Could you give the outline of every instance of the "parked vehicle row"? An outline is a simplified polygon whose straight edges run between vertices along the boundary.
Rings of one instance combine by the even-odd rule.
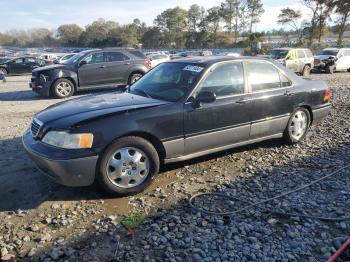
[[[299,77],[279,63],[270,60],[255,58],[212,57],[178,59],[160,64],[131,86],[123,93],[92,95],[71,100],[52,106],[36,115],[29,130],[24,134],[23,143],[29,155],[41,170],[59,183],[69,186],[88,186],[96,181],[107,191],[116,195],[127,195],[139,192],[146,188],[157,174],[161,164],[180,161],[272,138],[282,138],[288,143],[299,143],[305,136],[310,126],[319,122],[327,115],[330,108],[330,90],[323,81],[316,81]],[[78,72],[92,61],[105,64],[105,58],[128,56],[128,61],[132,62],[132,50],[123,51],[111,49],[85,52],[74,58],[74,65],[78,65]],[[141,61],[134,64],[144,66]],[[126,70],[131,75],[134,70]]]
[[[271,51],[269,55],[265,56],[265,57],[274,59],[280,62],[290,69],[296,73],[304,76],[308,76],[312,70],[323,71],[323,72],[332,73],[336,71],[350,71],[350,48],[329,48],[322,50],[317,56],[313,56],[311,51],[309,49],[301,48],[276,48]]]

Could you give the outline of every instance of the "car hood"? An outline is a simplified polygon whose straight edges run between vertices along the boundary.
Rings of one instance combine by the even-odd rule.
[[[55,69],[59,69],[68,68],[68,66],[67,65],[59,64],[53,64],[55,65],[51,65],[39,67],[33,70],[32,72],[35,73],[41,71],[51,70]]]
[[[329,59],[330,57],[334,58],[336,56],[326,55],[318,55],[313,57],[316,59],[323,60],[325,59]]]
[[[80,123],[88,121],[93,119],[111,115],[118,113],[123,113],[128,111],[140,109],[157,106],[168,103],[168,102],[145,97],[125,92],[126,93],[112,93],[97,95],[92,94],[83,97],[66,101],[53,105],[38,113],[35,117],[37,119],[44,123],[44,125],[55,123],[60,127],[71,127]]]

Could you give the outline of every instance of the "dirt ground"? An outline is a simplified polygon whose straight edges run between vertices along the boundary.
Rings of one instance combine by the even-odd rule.
[[[62,100],[40,97],[29,89],[28,84],[30,76],[9,76],[6,83],[0,82],[0,226],[0,241],[10,254],[16,257],[31,260],[65,241],[77,241],[87,234],[91,228],[98,232],[110,232],[101,230],[103,218],[112,221],[119,221],[122,216],[136,210],[147,212],[158,207],[170,207],[189,196],[181,193],[179,188],[186,189],[191,186],[191,192],[208,188],[216,188],[233,178],[242,176],[242,170],[248,174],[254,172],[248,162],[257,160],[249,153],[254,153],[262,148],[273,149],[280,146],[277,142],[273,141],[220,153],[181,163],[174,164],[164,167],[161,173],[146,192],[133,197],[117,198],[110,198],[99,191],[95,185],[83,188],[70,188],[58,185],[41,174],[25,153],[22,145],[21,136],[28,127],[32,118],[36,113]],[[342,78],[341,85],[346,86],[350,80],[350,74],[340,73],[333,76],[320,75],[313,78],[322,79],[331,82],[336,78]],[[189,185],[180,182],[186,176],[191,176]],[[118,91],[118,89],[89,91],[96,93]],[[173,189],[172,193],[165,193],[166,188]],[[81,261],[97,261],[88,258]],[[311,134],[317,135],[318,129]],[[96,248],[96,243],[89,243]],[[76,97],[87,93],[79,93]],[[176,182],[178,187],[172,187]]]

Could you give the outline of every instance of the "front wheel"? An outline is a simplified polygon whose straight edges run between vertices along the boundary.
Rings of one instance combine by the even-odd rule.
[[[56,98],[66,98],[72,96],[74,93],[74,85],[70,80],[66,79],[58,79],[54,84],[52,89],[53,93]]]
[[[299,108],[293,112],[289,120],[286,128],[284,132],[284,140],[289,144],[294,144],[298,143],[306,136],[308,129],[310,125],[310,114],[308,110],[304,108]]]
[[[150,183],[152,179],[158,172],[160,163],[158,153],[152,144],[143,138],[132,136],[119,138],[109,146],[104,153],[101,158],[98,170],[97,181],[102,188],[109,193],[118,196],[124,196],[138,193],[144,190]]]
[[[304,76],[310,76],[311,68],[309,65],[305,65],[303,69],[302,74]]]

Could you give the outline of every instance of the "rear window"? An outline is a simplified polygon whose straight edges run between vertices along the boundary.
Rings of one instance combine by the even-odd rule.
[[[313,55],[311,51],[312,50],[306,49],[305,50],[306,56],[310,58],[311,57],[313,57]]]
[[[142,59],[146,59],[146,56],[140,51],[130,51],[128,52],[135,56]]]
[[[344,50],[343,52],[344,56],[350,56],[350,50]]]
[[[105,59],[104,57],[105,62],[115,62],[128,60],[131,59],[127,56],[120,52],[106,52],[104,53]]]
[[[268,63],[262,62],[250,62],[247,64],[248,74],[248,78],[253,92],[281,87],[281,82],[279,72],[274,66]]]

